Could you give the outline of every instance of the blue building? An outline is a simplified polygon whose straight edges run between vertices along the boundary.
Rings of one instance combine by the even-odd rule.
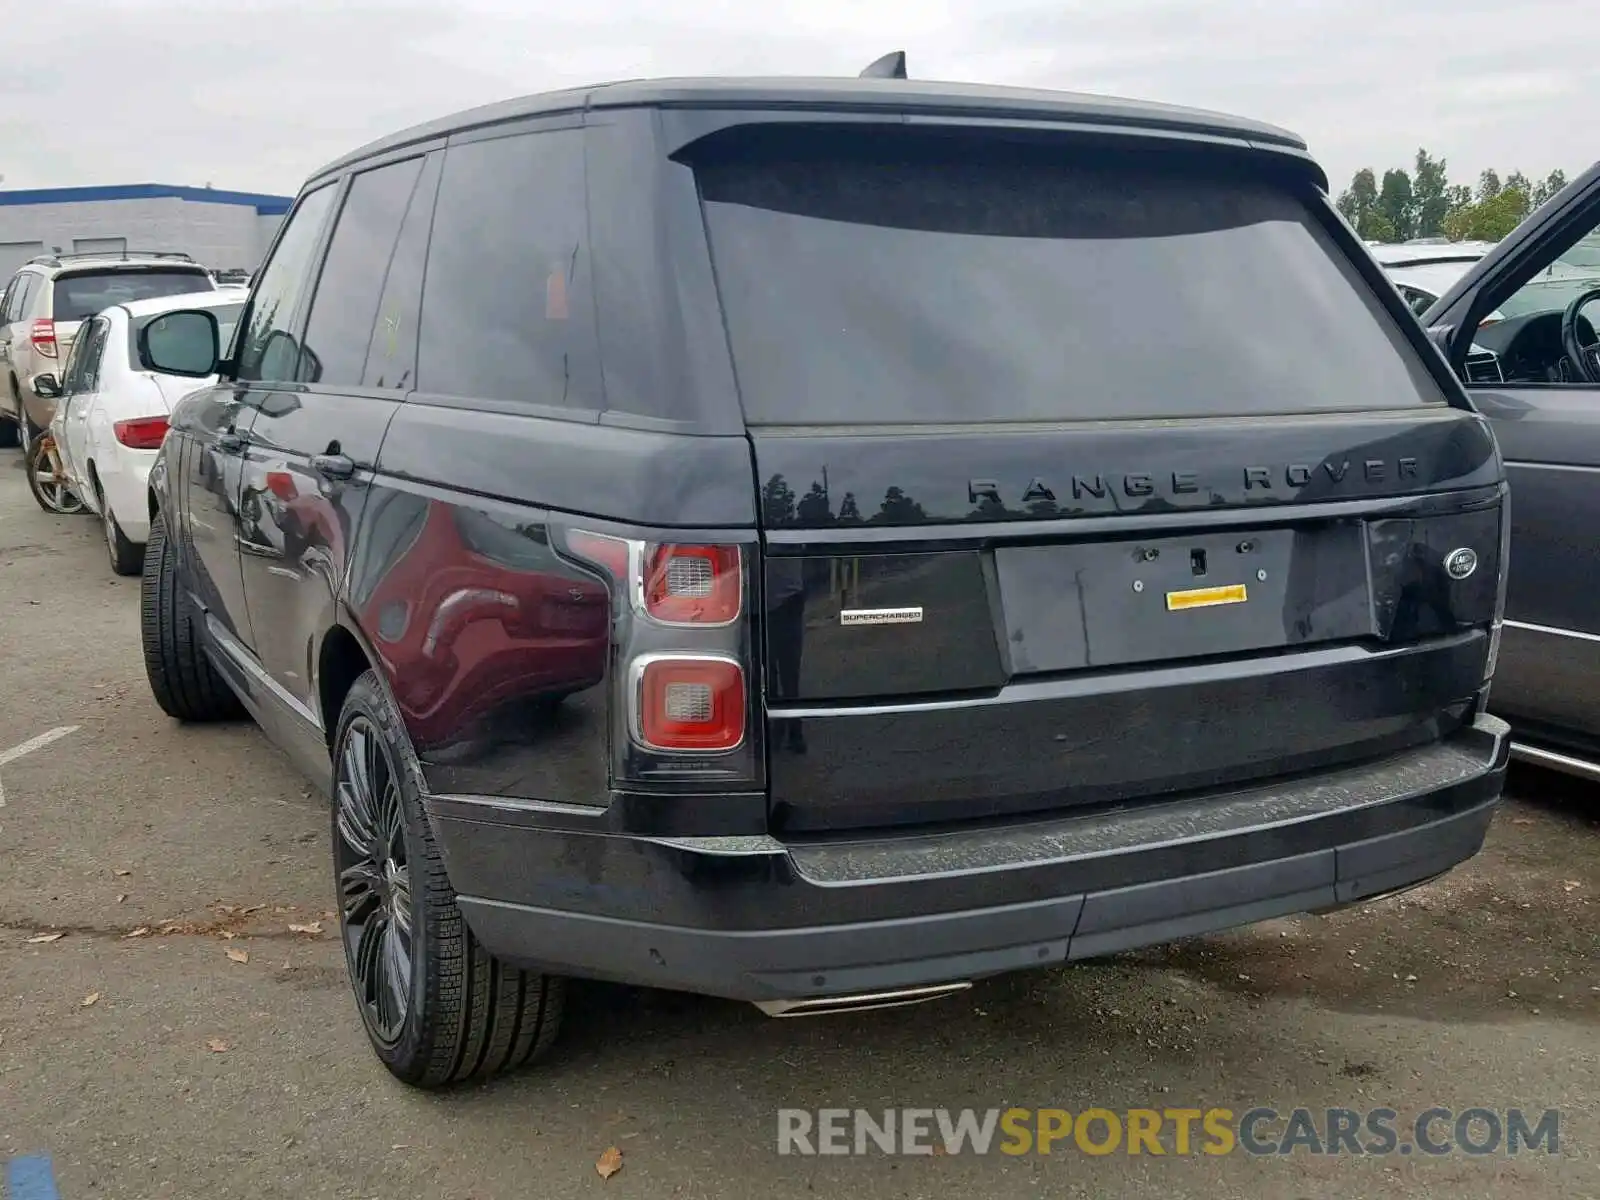
[[[213,270],[254,270],[292,202],[292,197],[156,184],[0,191],[0,280],[34,255],[53,253],[136,250],[183,251]]]

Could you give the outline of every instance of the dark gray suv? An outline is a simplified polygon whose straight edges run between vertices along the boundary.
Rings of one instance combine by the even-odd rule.
[[[250,714],[331,793],[333,858],[351,977],[371,1044],[398,1077],[428,1087],[521,1064],[550,1045],[572,975],[749,999],[780,1015],[923,1001],[992,975],[1384,895],[1439,875],[1479,849],[1503,782],[1507,729],[1483,711],[1501,613],[1505,483],[1493,436],[1379,269],[1327,201],[1325,177],[1292,134],[1224,116],[1073,95],[872,79],[632,82],[517,100],[402,132],[333,163],[309,180],[257,277],[233,347],[219,347],[210,313],[172,313],[144,330],[138,351],[154,369],[222,379],[178,404],[152,484],[143,632],[151,685],[167,713],[191,721]]]

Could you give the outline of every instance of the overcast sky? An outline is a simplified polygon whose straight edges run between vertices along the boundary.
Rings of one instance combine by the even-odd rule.
[[[1339,189],[1359,166],[1409,165],[1419,144],[1448,159],[1452,180],[1468,181],[1487,165],[1540,177],[1556,166],[1574,174],[1600,155],[1593,122],[1600,96],[1600,32],[1586,0],[1031,0],[811,0],[803,3],[711,0],[255,0],[14,0],[0,24],[0,189],[155,181],[292,194],[309,171],[372,138],[425,119],[495,99],[607,79],[680,74],[852,74],[883,52],[904,47],[917,77],[1050,87],[1163,100],[1235,112],[1285,125],[1306,137]]]

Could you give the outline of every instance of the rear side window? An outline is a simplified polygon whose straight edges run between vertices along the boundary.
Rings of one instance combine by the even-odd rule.
[[[424,160],[419,157],[355,174],[335,226],[312,304],[303,342],[302,381],[355,387],[361,380],[380,300],[395,244]]]
[[[555,409],[597,411],[602,407],[587,241],[583,131],[574,129],[516,135],[450,146],[446,153],[434,216],[425,277],[417,365],[417,388],[425,393]]]
[[[141,300],[216,290],[205,271],[141,270],[120,269],[77,273],[59,276],[54,280],[53,303],[53,319],[59,321],[81,321],[109,307]]]
[[[1194,156],[1118,154],[896,133],[833,130],[757,133],[696,162],[721,299],[748,421],[773,424],[940,423],[1240,415],[1405,407],[1445,402],[1440,388],[1377,299],[1295,193]]]

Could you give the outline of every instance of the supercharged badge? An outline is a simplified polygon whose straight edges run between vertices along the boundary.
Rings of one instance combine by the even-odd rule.
[[[923,619],[923,609],[919,606],[913,607],[866,609],[841,609],[840,618],[841,625],[883,625],[920,623]]]

